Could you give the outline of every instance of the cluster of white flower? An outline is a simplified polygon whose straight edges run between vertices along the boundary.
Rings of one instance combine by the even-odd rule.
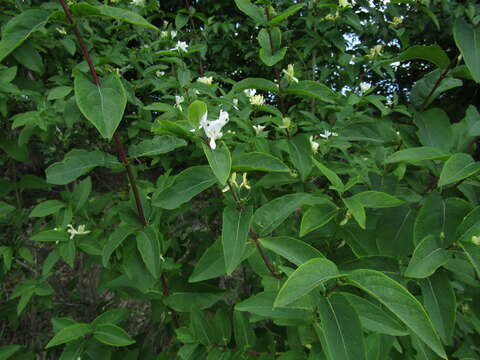
[[[70,239],[73,239],[75,236],[80,235],[85,235],[90,233],[90,231],[87,231],[85,225],[80,225],[79,224],[78,229],[75,229],[72,224],[68,224],[67,227],[67,231],[70,235]]]
[[[266,126],[258,125],[254,125],[251,127],[253,127],[256,133],[256,135],[260,135],[262,131],[266,128]]]
[[[165,75],[165,72],[163,71],[157,70],[155,74],[157,77],[161,77]]]
[[[312,151],[314,152],[312,153],[317,153],[319,148],[320,143],[316,141],[314,141],[318,138],[314,136],[310,136],[309,139]],[[319,134],[319,138],[320,137],[326,140],[331,136],[338,136],[338,134],[336,132],[332,132],[328,130],[324,130],[324,132]]]
[[[136,6],[141,7],[145,6],[145,0],[132,0],[131,2],[133,6]]]
[[[222,191],[222,192],[226,192],[230,190],[230,187],[231,186],[236,188],[239,189],[243,187],[244,187],[249,190],[251,187],[248,182],[247,178],[247,174],[245,171],[242,175],[242,181],[239,185],[237,182],[237,173],[233,172],[228,181],[230,185],[229,187],[228,184]]]
[[[207,120],[207,112],[203,115],[201,119],[199,128],[203,128],[205,135],[210,139],[209,145],[212,150],[216,149],[216,143],[215,141],[219,139],[223,136],[222,129],[226,124],[229,120],[229,115],[227,111],[221,110],[218,119],[211,121]]]
[[[324,130],[324,132],[318,135],[321,137],[325,139],[327,139],[331,136],[337,136],[339,135],[335,132],[331,132],[328,130]]]
[[[213,81],[213,77],[209,76],[211,77],[199,77],[196,81],[207,85],[211,85]]]
[[[188,51],[188,47],[189,45],[184,41],[177,41],[177,42],[174,48],[170,49],[172,50],[176,50],[186,52]]]
[[[181,96],[176,95],[175,98],[175,107],[181,111],[183,111],[181,104],[182,103],[184,102],[184,98],[185,97]]]
[[[286,76],[288,81],[298,83],[299,79],[295,77],[294,66],[293,64],[289,64],[287,67],[287,69],[283,69],[282,71]]]
[[[362,94],[366,93],[371,87],[371,84],[366,82],[362,82],[361,84],[360,82],[360,89]]]

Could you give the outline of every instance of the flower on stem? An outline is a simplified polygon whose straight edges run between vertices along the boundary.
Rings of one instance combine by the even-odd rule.
[[[377,45],[376,45],[372,48],[370,50],[369,54],[366,56],[369,58],[373,58],[381,55],[381,53],[383,49],[383,45],[379,44]]]
[[[318,149],[320,144],[318,142],[314,141],[314,136],[310,136],[309,139],[311,147],[312,150],[314,154],[318,152]]]
[[[263,95],[255,95],[249,98],[250,104],[260,106],[264,104],[265,102]]]
[[[362,82],[361,84],[360,82],[360,89],[362,94],[367,92],[371,87],[371,84],[366,82]]]
[[[163,38],[167,38],[169,35],[168,31],[161,31],[160,33],[160,37]]]
[[[324,132],[318,135],[321,137],[325,139],[327,139],[331,136],[337,136],[339,135],[335,132],[332,132],[328,130],[324,130]]]
[[[145,6],[145,0],[132,0],[131,2],[133,6],[136,6],[141,7]]]
[[[165,72],[163,71],[157,70],[155,74],[157,77],[161,77],[165,75]]]
[[[253,127],[256,133],[256,135],[259,135],[266,127],[267,126],[258,125],[254,125],[251,127]]]
[[[207,85],[211,85],[213,80],[213,77],[209,76],[211,77],[201,77],[197,78],[197,82],[199,82]]]
[[[347,1],[349,0],[339,0],[339,6],[343,8],[351,6],[351,4]]]
[[[282,120],[282,125],[278,127],[282,129],[286,129],[288,130],[291,124],[291,118],[287,117],[283,117]]]
[[[175,46],[172,50],[176,50],[186,52],[188,51],[188,44],[184,41],[178,41]]]
[[[72,224],[68,224],[67,227],[67,231],[70,235],[70,239],[73,239],[75,236],[80,235],[85,235],[90,233],[90,231],[85,230],[85,225],[80,225],[79,224],[78,229],[75,229]]]
[[[182,106],[180,104],[184,102],[184,98],[185,97],[181,96],[176,95],[175,98],[175,107],[181,111],[183,111]]]
[[[247,174],[245,171],[242,175],[242,183],[240,184],[240,188],[243,187],[244,187],[249,190],[251,189],[250,184],[249,186],[247,178]]]
[[[177,31],[176,30],[172,30],[170,33],[170,34],[172,38],[172,39],[176,37],[177,35]]]
[[[216,143],[215,141],[219,139],[223,136],[222,129],[226,124],[229,120],[229,113],[221,109],[218,120],[208,121],[207,118],[207,112],[203,115],[200,121],[200,125],[199,127],[204,129],[205,135],[210,139],[209,145],[212,150],[216,150]]]
[[[67,34],[66,30],[62,27],[58,27],[60,28],[56,28],[57,32],[62,35],[67,35]]]
[[[286,75],[288,81],[298,83],[298,79],[293,75],[295,75],[294,70],[294,66],[293,64],[289,64],[287,67],[287,69],[283,69],[282,72],[283,73]]]
[[[235,98],[231,101],[233,101],[233,106],[235,110],[239,110],[238,105],[238,100],[239,99]]]

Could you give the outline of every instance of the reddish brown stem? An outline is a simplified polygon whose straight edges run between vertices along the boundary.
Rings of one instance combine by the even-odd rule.
[[[250,236],[253,240],[259,253],[263,260],[266,266],[272,275],[273,276],[277,279],[281,279],[281,276],[275,272],[275,270],[272,265],[269,261],[258,239],[258,237],[255,233],[251,232],[250,231]]]
[[[115,141],[118,155],[126,170],[127,174],[134,196],[139,218],[143,226],[149,225],[145,216],[136,180],[128,160],[125,149],[122,142],[121,137],[117,131],[113,135]],[[88,49],[76,25],[72,14],[65,0],[59,0],[61,5],[82,50],[84,58],[89,67],[92,78],[97,87],[101,85],[100,81]],[[163,287],[163,292],[165,296],[169,296],[170,292],[168,284],[165,276],[162,272],[161,279]],[[176,312],[172,308],[172,317],[175,327],[179,328],[180,326]]]

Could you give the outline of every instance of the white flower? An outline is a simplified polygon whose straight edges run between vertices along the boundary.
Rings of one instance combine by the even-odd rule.
[[[259,135],[266,127],[267,126],[257,125],[253,125],[253,127],[257,135]]]
[[[167,38],[168,36],[168,31],[161,31],[160,36],[162,38]]]
[[[334,134],[331,134],[333,133],[328,130],[324,130],[324,132],[318,135],[321,137],[325,139],[327,139]]]
[[[207,85],[211,85],[213,80],[213,77],[209,76],[211,77],[199,77],[196,81]]]
[[[67,35],[67,34],[66,30],[62,27],[56,29],[59,34],[63,35]]]
[[[245,89],[244,92],[246,96],[250,98],[251,97],[253,97],[256,93],[256,89]]]
[[[282,72],[286,75],[289,82],[293,82],[298,83],[298,79],[294,76],[294,66],[293,64],[289,64],[287,67],[287,69],[283,69]]]
[[[480,246],[480,236],[472,236],[472,240],[471,238],[472,243],[478,246]]]
[[[170,34],[172,38],[172,39],[176,37],[177,35],[177,31],[173,30],[170,32]]]
[[[312,153],[317,153],[318,151],[319,146],[320,144],[318,142],[314,141],[314,137],[312,136],[310,136],[309,139],[312,151],[314,152]]]
[[[140,7],[145,5],[145,0],[132,0],[131,2],[133,6],[138,6]]]
[[[182,106],[180,104],[184,102],[184,98],[185,97],[181,96],[176,95],[175,98],[175,107],[181,111],[183,111]]]
[[[70,235],[70,239],[72,239],[77,235],[85,235],[90,233],[90,231],[86,231],[85,229],[85,225],[79,225],[78,229],[76,229],[70,224],[68,224],[67,227],[68,228],[67,231]]]
[[[375,56],[380,56],[383,49],[383,45],[379,44],[377,45],[376,45],[372,48],[367,56],[367,57],[372,58],[377,57]]]
[[[360,82],[360,89],[362,94],[367,92],[371,87],[371,84],[366,82],[362,82],[361,84]]]
[[[278,128],[282,128],[287,129],[290,127],[291,123],[291,119],[288,117],[283,117],[282,120],[282,125]]]
[[[210,140],[209,145],[212,150],[216,149],[216,145],[215,140],[219,139],[223,136],[222,129],[226,124],[229,120],[229,113],[221,109],[218,120],[208,121],[207,118],[207,112],[203,115],[200,121],[200,125],[199,127],[204,129],[205,134]]]
[[[245,171],[242,176],[242,183],[240,184],[240,188],[243,187],[245,187],[247,189],[251,189],[250,185],[248,183],[247,178],[247,174]]]
[[[165,72],[163,71],[157,70],[155,74],[157,77],[161,77],[165,75]]]
[[[250,104],[255,105],[256,105],[260,106],[264,104],[264,99],[263,95],[255,95],[249,98]]]
[[[172,50],[176,50],[186,52],[188,51],[188,44],[184,41],[178,41],[175,46]]]
[[[339,6],[343,8],[344,7],[349,7],[350,5],[348,1],[349,0],[339,0]]]
[[[235,98],[233,100],[233,106],[235,110],[239,110],[238,105],[238,100],[239,99]]]

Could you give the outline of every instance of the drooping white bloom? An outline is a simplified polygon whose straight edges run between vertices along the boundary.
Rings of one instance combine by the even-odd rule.
[[[283,117],[282,120],[282,126],[281,124],[280,128],[287,129],[290,127],[291,123],[291,118],[287,117]]]
[[[155,74],[157,77],[161,77],[165,75],[165,72],[163,71],[157,70]]]
[[[239,99],[235,98],[231,101],[233,101],[233,106],[235,110],[239,110],[238,105],[238,100]]]
[[[168,31],[161,31],[160,36],[162,38],[167,38],[168,36]]]
[[[249,186],[247,178],[247,174],[245,171],[242,176],[242,183],[240,184],[240,188],[243,187],[245,187],[247,189],[251,189],[250,184]]]
[[[318,142],[314,141],[314,136],[310,136],[309,139],[312,151],[314,152],[312,153],[317,153],[318,151],[319,146],[320,144]]]
[[[58,27],[60,28],[56,28],[57,32],[62,35],[67,35],[67,34],[66,30],[62,27]]]
[[[245,89],[244,92],[246,96],[250,98],[251,97],[253,97],[256,93],[256,89]]]
[[[72,224],[68,224],[67,227],[67,231],[70,235],[70,239],[72,239],[77,235],[85,235],[90,233],[90,231],[87,231],[85,227],[85,225],[79,225],[78,229],[75,229]]]
[[[318,135],[321,137],[325,139],[327,139],[334,134],[328,130],[324,130],[324,132]]]
[[[186,52],[188,51],[188,44],[184,41],[178,41],[175,46],[172,50],[176,50]]]
[[[209,76],[211,77],[199,77],[196,81],[207,85],[211,85],[213,81],[213,77]]]
[[[266,127],[267,126],[257,125],[253,125],[253,127],[256,133],[256,135],[259,135]]]
[[[185,97],[176,95],[175,98],[175,107],[181,111],[183,111],[183,109],[181,105],[180,104],[184,102],[184,98]]]
[[[366,82],[362,82],[361,84],[360,82],[360,89],[362,93],[366,93],[371,87],[371,84]]]
[[[133,6],[137,6],[142,7],[145,5],[145,0],[132,0],[131,2]]]
[[[480,236],[472,236],[472,243],[478,246],[480,246]]]
[[[172,38],[172,39],[176,37],[177,35],[177,31],[176,30],[172,30],[170,33],[170,34]]]
[[[287,69],[283,69],[282,71],[286,76],[288,81],[298,83],[298,79],[293,75],[295,75],[294,70],[294,66],[293,64],[289,64],[287,67]]]
[[[264,99],[263,95],[255,95],[249,98],[250,104],[260,106],[264,104]]]
[[[225,126],[229,119],[229,113],[221,109],[218,120],[208,121],[207,118],[207,112],[203,115],[200,121],[200,128],[203,128],[206,136],[210,139],[209,145],[212,150],[216,149],[216,143],[215,141],[219,139],[223,136],[222,129]]]

